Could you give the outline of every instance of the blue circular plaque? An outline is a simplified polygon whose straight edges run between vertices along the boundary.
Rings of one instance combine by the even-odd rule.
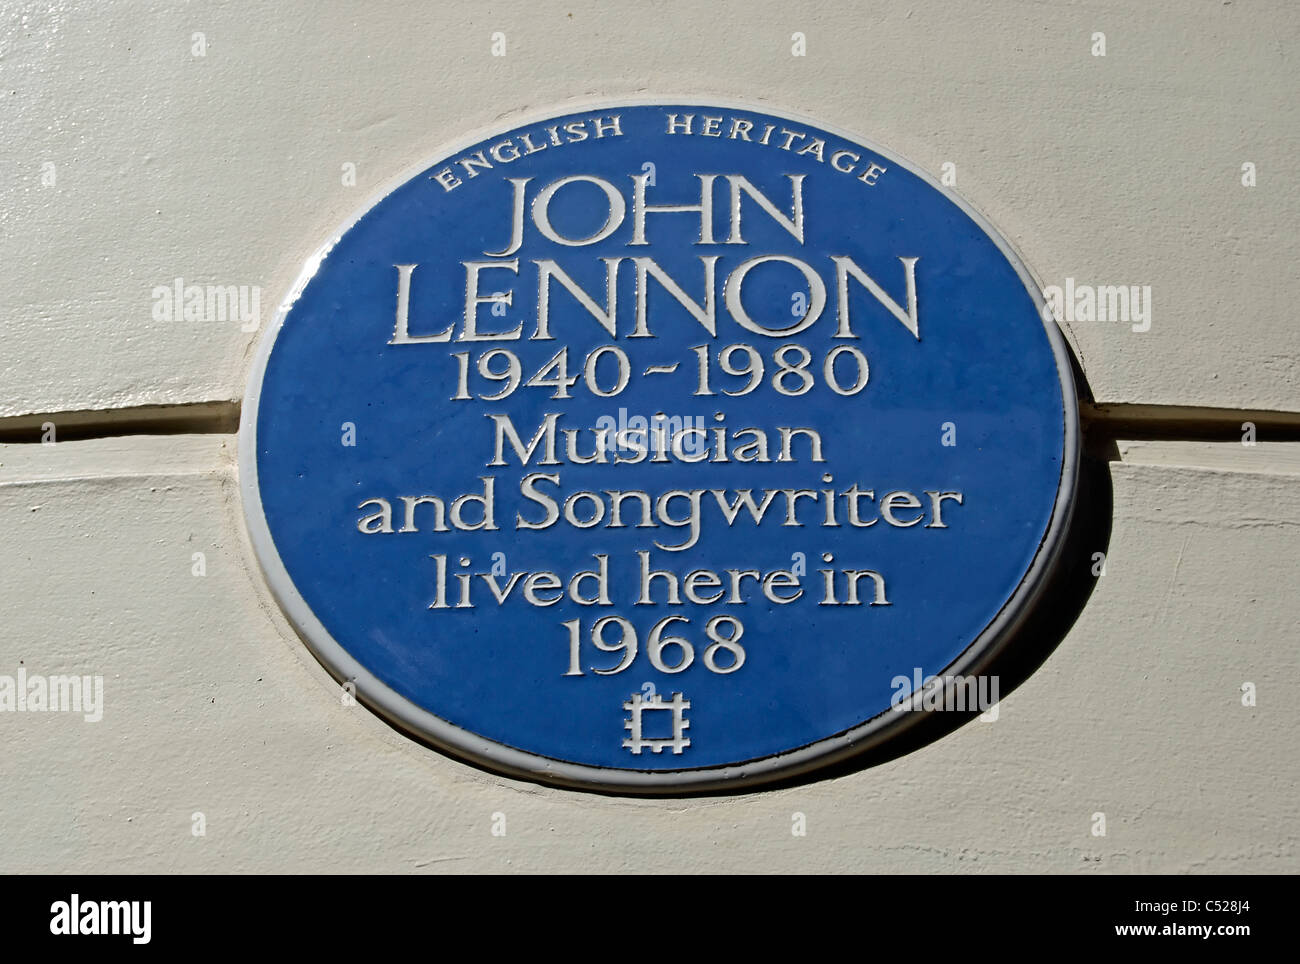
[[[262,345],[248,384],[240,436],[240,477],[251,540],[274,594],[316,657],[365,703],[417,737],[501,772],[572,786],[639,792],[722,789],[796,775],[887,740],[943,701],[934,681],[976,681],[1040,589],[1070,515],[1077,457],[1077,407],[1066,347],[1025,267],[985,220],[923,172],[859,137],[771,109],[676,99],[599,103],[521,121],[461,142],[373,203],[313,258]]]

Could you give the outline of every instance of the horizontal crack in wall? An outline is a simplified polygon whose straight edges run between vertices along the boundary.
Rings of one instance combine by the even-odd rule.
[[[1279,442],[1300,441],[1300,412],[1287,412],[1166,405],[1080,403],[1080,415],[1090,452],[1112,459],[1119,458],[1113,444],[1116,440],[1240,441],[1247,422],[1254,424],[1257,440]],[[40,443],[45,440],[47,424],[53,424],[55,441],[156,434],[234,434],[239,430],[240,404],[234,401],[214,402],[31,414],[0,418],[0,443]]]
[[[0,418],[0,443],[41,443],[47,439],[47,425],[54,426],[54,442],[137,435],[180,434],[232,434],[238,431],[240,412],[239,402],[228,401],[169,405],[143,406],[117,409],[72,411],[25,415]]]
[[[1117,439],[1138,440],[1240,441],[1247,422],[1254,426],[1257,439],[1271,441],[1300,441],[1300,412],[1287,412],[1167,405],[1085,403],[1080,406],[1080,418],[1089,434]]]

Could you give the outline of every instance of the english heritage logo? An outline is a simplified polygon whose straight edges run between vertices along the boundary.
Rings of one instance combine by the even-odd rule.
[[[536,118],[465,140],[377,201],[312,262],[263,342],[247,392],[240,442],[241,475],[250,535],[275,594],[318,658],[366,704],[441,747],[505,772],[566,785],[643,792],[704,790],[798,774],[889,738],[923,714],[894,712],[897,678],[925,665],[944,678],[978,677],[1051,565],[1071,507],[1078,437],[1076,400],[1064,343],[1024,267],[988,225],[927,175],[858,137],[766,110],[676,100],[623,102]]]

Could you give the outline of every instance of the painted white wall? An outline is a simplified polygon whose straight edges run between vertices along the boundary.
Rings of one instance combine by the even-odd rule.
[[[1288,872],[1297,869],[1296,735],[1300,713],[1288,690],[1300,670],[1293,587],[1300,582],[1300,472],[1260,468],[1266,453],[1254,451],[1239,471],[1178,467],[1178,446],[1138,446],[1152,459],[1114,464],[1116,516],[1106,568],[1081,619],[1040,670],[1000,704],[997,722],[974,722],[906,757],[838,779],[744,796],[659,801],[612,798],[548,788],[486,774],[407,740],[361,706],[344,706],[339,687],[312,658],[266,593],[241,533],[230,438],[175,436],[3,447],[0,473],[32,479],[0,483],[0,530],[6,533],[4,592],[0,599],[0,669],[105,675],[105,712],[97,724],[66,714],[5,714],[6,750],[0,758],[0,809],[5,825],[0,870],[273,871],[714,871]],[[1242,707],[1240,686],[1255,683],[1260,705]],[[1091,835],[1096,812],[1106,813],[1107,836]],[[206,837],[191,835],[195,812],[206,815]],[[807,836],[791,835],[795,813],[806,815]],[[205,553],[206,576],[192,575],[194,552]],[[505,814],[505,837],[491,835],[496,813]]]
[[[0,95],[5,102],[0,215],[0,417],[239,399],[254,340],[236,324],[154,321],[150,290],[173,281],[261,285],[264,324],[308,255],[372,194],[469,129],[570,99],[640,92],[714,94],[802,112],[867,136],[935,173],[955,163],[958,190],[1010,238],[1042,283],[1151,284],[1154,317],[1147,333],[1110,321],[1065,326],[1100,402],[1300,411],[1300,331],[1291,318],[1299,119],[1289,55],[1300,34],[1300,9],[1287,2],[997,3],[492,4],[490,11],[431,4],[126,5],[10,4],[0,13]],[[1039,671],[1003,703],[997,723],[973,723],[911,755],[846,777],[751,796],[665,801],[617,799],[539,787],[486,774],[403,738],[362,707],[348,707],[267,594],[242,532],[231,435],[137,437],[0,446],[0,671],[104,674],[107,708],[98,724],[59,714],[4,714],[0,776],[0,871],[506,870],[1297,871],[1296,702],[1300,459],[1293,444],[1126,443],[1113,467],[1115,515],[1107,568],[1079,622]],[[492,32],[506,33],[507,56],[490,56]],[[808,56],[791,57],[793,32],[807,35]],[[1242,163],[1257,164],[1257,187],[1242,186]],[[1258,706],[1240,704],[1245,681],[1258,686]],[[790,834],[795,812],[807,815],[807,837]],[[357,164],[356,187],[341,184],[342,164]],[[1091,56],[1096,31],[1106,33],[1106,57]],[[1096,811],[1107,815],[1107,836],[1091,835]],[[491,836],[493,813],[506,815],[506,836]],[[205,553],[206,576],[192,576],[193,552]],[[206,815],[206,836],[191,835],[193,813]],[[205,34],[206,56],[192,55],[193,33]]]
[[[498,3],[488,9],[432,3],[220,5],[139,2],[116,5],[10,4],[1,24],[0,95],[5,101],[1,311],[6,322],[1,414],[239,398],[253,335],[233,325],[154,322],[150,291],[179,277],[197,283],[261,285],[267,322],[305,259],[375,191],[434,155],[439,145],[506,116],[585,96],[641,92],[704,92],[791,109],[862,134],[938,175],[945,161],[956,165],[957,189],[1018,246],[1043,284],[1151,284],[1152,330],[1136,335],[1121,324],[1077,323],[1068,329],[1099,401],[1300,409],[1300,329],[1289,321],[1300,268],[1291,251],[1300,203],[1294,188],[1300,141],[1294,70],[1285,53],[1300,39],[1300,15],[1288,0],[1229,4],[1208,0],[1158,0],[1141,4],[842,2],[639,3],[632,9],[582,1]],[[1241,164],[1256,164],[1257,187],[1242,187]],[[491,35],[505,33],[507,56],[491,56]],[[791,56],[793,33],[806,35],[807,57]],[[356,164],[356,187],[341,185],[344,163]],[[1095,32],[1105,33],[1106,56],[1092,56]],[[44,163],[55,164],[55,185],[40,182]],[[196,32],[205,37],[206,55],[191,54]]]

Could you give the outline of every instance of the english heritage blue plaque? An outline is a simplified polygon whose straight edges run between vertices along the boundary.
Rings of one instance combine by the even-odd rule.
[[[501,772],[560,784],[636,792],[708,790],[796,775],[887,740],[917,718],[925,681],[980,672],[1032,601],[1055,554],[1070,511],[1077,455],[1077,404],[1065,346],[1023,264],[982,218],[925,173],[857,136],[766,108],[678,100],[603,103],[523,121],[464,141],[376,201],[313,258],[260,349],[247,390],[240,441],[241,482],[251,539],[275,596],[318,659],[369,706],[415,736]]]

